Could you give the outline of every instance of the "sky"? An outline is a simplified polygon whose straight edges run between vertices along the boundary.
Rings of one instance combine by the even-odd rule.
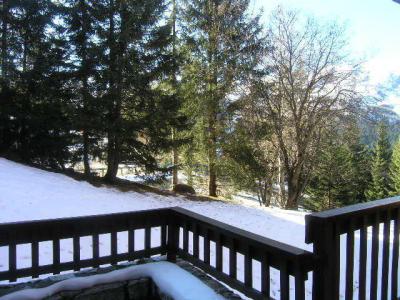
[[[348,32],[350,49],[356,58],[361,58],[364,62],[364,68],[369,74],[369,80],[372,85],[384,84],[389,79],[390,75],[400,75],[400,5],[392,0],[252,0],[252,8],[257,11],[263,8],[265,17],[278,5],[285,7],[298,9],[306,14],[310,14],[326,21],[337,20],[341,23],[346,25]],[[400,91],[396,97],[395,92],[386,99],[385,103],[393,106],[395,111],[400,115]]]

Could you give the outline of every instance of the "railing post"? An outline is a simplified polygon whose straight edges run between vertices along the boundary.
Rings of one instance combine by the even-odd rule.
[[[306,217],[306,243],[308,244],[313,243],[313,252],[316,258],[316,264],[313,273],[313,277],[312,300],[338,300],[338,296],[335,287],[339,282],[337,269],[341,259],[337,260],[340,254],[340,250],[337,244],[338,242],[337,237],[335,237],[334,227],[332,222],[326,221],[314,222],[315,220],[311,214]]]
[[[176,214],[175,212],[171,210],[167,218],[168,218],[168,229],[167,250],[167,260],[171,262],[176,262],[176,258],[179,246],[179,227],[176,221]]]

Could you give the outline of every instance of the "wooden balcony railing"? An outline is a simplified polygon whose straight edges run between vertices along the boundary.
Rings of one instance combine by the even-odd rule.
[[[398,299],[398,283],[400,198],[391,198],[308,215],[306,217],[306,243],[313,243],[313,253],[269,239],[206,217],[181,208],[170,208],[103,215],[0,224],[0,247],[8,247],[8,269],[0,272],[0,281],[14,281],[22,277],[37,277],[42,274],[57,274],[63,271],[76,271],[83,268],[134,260],[155,255],[167,255],[167,260],[174,261],[179,256],[233,288],[254,299],[292,299],[301,300],[306,298],[305,285],[308,275],[312,274],[312,299],[336,300],[340,298],[340,262],[345,258],[346,264],[341,276],[345,276],[345,299],[353,299],[354,294],[359,299]],[[31,244],[31,267],[17,268],[17,247],[21,244]],[[52,264],[39,265],[39,243],[49,241],[52,245]],[[72,239],[72,261],[60,262],[60,243],[61,239]],[[92,258],[80,258],[81,238],[91,236],[92,244]],[[100,256],[99,235],[108,234],[110,241],[110,255]],[[119,232],[127,232],[127,250],[122,252],[118,250],[118,236]],[[279,272],[279,290],[271,291],[271,268]],[[152,232],[157,232],[159,244],[152,245]],[[144,247],[140,250],[134,247],[139,238]],[[340,251],[342,242],[346,243],[344,256]],[[260,279],[260,286],[255,286],[255,278]],[[143,234],[135,235],[136,230],[142,230]],[[358,289],[356,294],[354,288],[356,280]],[[355,270],[359,273],[356,279]],[[256,264],[261,267],[254,268]]]
[[[372,300],[381,299],[399,299],[398,291],[399,235],[400,207],[400,197],[394,197],[312,214],[306,216],[306,242],[314,244],[314,254],[319,260],[313,273],[313,299],[335,300],[340,298],[340,271],[345,278],[345,299],[351,299],[355,296],[359,300],[368,299]],[[340,264],[346,261],[345,270],[340,270]],[[355,252],[355,236],[357,232],[356,238],[359,251]],[[341,244],[345,245],[345,254],[340,252]],[[355,294],[354,287],[357,279],[358,292]],[[355,270],[358,270],[358,278],[354,277]]]

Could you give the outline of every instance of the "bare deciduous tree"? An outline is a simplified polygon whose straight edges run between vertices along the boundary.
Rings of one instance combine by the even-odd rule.
[[[274,139],[280,152],[280,156],[287,184],[286,202],[284,206],[288,208],[296,208],[306,185],[313,162],[318,152],[320,141],[324,132],[324,126],[341,113],[345,113],[349,105],[353,105],[357,98],[355,87],[358,70],[358,64],[352,64],[346,51],[346,41],[343,29],[336,24],[321,24],[310,18],[303,20],[297,12],[277,8],[272,16],[269,27],[270,49],[264,62],[270,71],[269,75],[257,84],[258,100],[264,108],[273,125]]]

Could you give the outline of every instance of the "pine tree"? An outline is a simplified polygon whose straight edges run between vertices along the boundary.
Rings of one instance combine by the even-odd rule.
[[[391,147],[389,142],[387,128],[384,123],[379,123],[377,130],[377,134],[378,138],[375,144],[373,152],[373,157],[371,169],[371,175],[372,179],[370,184],[365,194],[368,201],[369,200],[373,200],[385,198],[389,195],[390,187],[389,170],[391,155]]]
[[[197,148],[208,167],[208,192],[210,196],[217,196],[217,175],[221,135],[224,131],[224,110],[230,97],[243,82],[244,77],[253,69],[263,48],[263,43],[260,39],[261,28],[259,24],[259,17],[251,18],[247,12],[249,5],[249,0],[226,1],[208,0],[204,1],[186,0],[183,5],[183,24],[181,25],[187,49],[191,55],[183,73],[187,98],[190,99],[191,114],[195,121],[191,137],[199,144]]]
[[[81,151],[83,158],[84,171],[85,175],[90,175],[90,170],[89,155],[94,152],[90,149],[94,148],[95,139],[93,138],[98,130],[95,129],[99,126],[99,121],[98,114],[102,112],[99,111],[99,107],[95,105],[95,98],[93,94],[93,84],[90,84],[90,79],[95,77],[96,73],[98,50],[93,40],[94,33],[94,26],[96,19],[93,14],[93,10],[92,1],[76,0],[68,0],[65,4],[66,8],[65,19],[66,27],[68,34],[68,39],[73,47],[74,51],[72,56],[73,62],[73,66],[71,66],[71,71],[74,81],[76,102],[76,112],[74,122],[77,129],[81,134],[81,138],[78,142],[78,145],[82,144]]]
[[[313,210],[320,210],[332,208],[346,204],[350,204],[353,198],[352,179],[353,181],[351,152],[349,150],[345,145],[341,145],[331,141],[328,145],[326,145],[320,154],[320,160],[318,165],[315,169],[306,192],[305,202],[305,206]]]
[[[26,162],[36,163],[55,168],[63,168],[70,157],[68,149],[72,142],[72,131],[71,124],[68,114],[71,108],[70,103],[71,98],[68,89],[66,72],[68,68],[66,42],[63,38],[59,27],[55,21],[59,13],[57,5],[49,0],[42,0],[38,1],[8,1],[8,13],[6,19],[6,41],[7,55],[3,60],[6,66],[7,82],[5,88],[2,88],[2,99],[5,103],[1,118],[3,131],[7,137],[2,140],[2,151],[7,153],[11,152],[19,158]],[[48,33],[51,28],[51,34]]]
[[[391,195],[396,196],[400,195],[400,138],[396,143],[393,148],[393,152],[392,157],[390,169],[391,189]]]
[[[100,94],[105,107],[104,118],[104,128],[107,139],[106,153],[107,161],[107,171],[105,177],[108,181],[115,181],[119,163],[124,162],[131,162],[151,170],[158,168],[156,157],[161,151],[170,150],[172,145],[170,128],[177,122],[177,112],[179,108],[179,102],[174,95],[166,92],[163,83],[165,79],[170,78],[175,66],[172,54],[171,23],[162,21],[166,19],[167,5],[163,0],[143,0],[139,1],[106,0],[95,1],[93,5],[97,16],[96,29],[99,47],[103,50],[100,60],[102,65],[99,78]]]
[[[362,144],[360,130],[354,116],[348,115],[338,121],[326,135],[321,152],[318,156],[319,158],[318,162],[313,169],[310,182],[306,190],[306,195],[304,198],[304,205],[308,208],[314,210],[319,210],[358,203],[365,201],[365,192],[370,182],[370,157],[368,149],[366,145]]]

